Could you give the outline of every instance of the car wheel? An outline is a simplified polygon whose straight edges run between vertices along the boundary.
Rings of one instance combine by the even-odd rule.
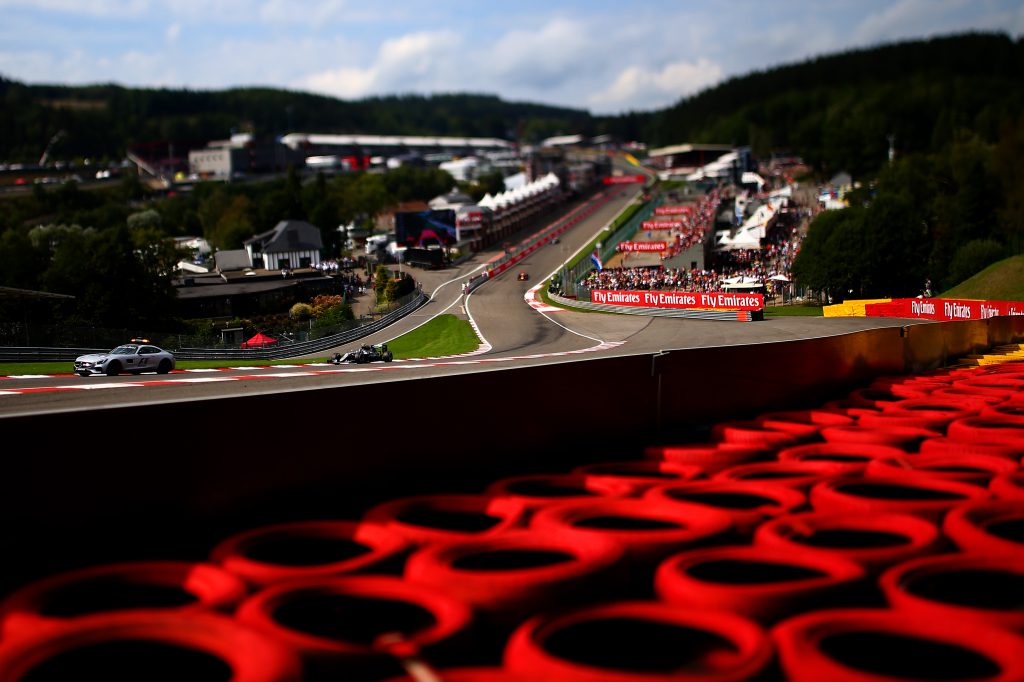
[[[157,374],[168,374],[171,368],[171,364],[169,360],[163,359],[159,364],[157,370]]]
[[[107,367],[106,372],[107,376],[116,376],[120,374],[122,370],[120,363],[116,362],[111,362]]]
[[[78,372],[77,374],[82,377],[88,377],[90,373],[86,372]]]
[[[384,360],[385,362],[390,363],[393,359],[393,354],[389,353],[384,356]]]

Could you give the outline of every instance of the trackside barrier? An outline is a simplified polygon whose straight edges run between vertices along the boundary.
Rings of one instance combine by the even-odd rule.
[[[566,307],[583,309],[604,312],[638,315],[694,319],[725,320],[730,321],[749,322],[763,319],[763,311],[723,310],[667,308],[624,306],[596,303],[585,300],[580,300],[568,298],[549,292],[548,297],[555,303]],[[583,290],[583,294],[590,295],[587,291]]]
[[[589,463],[642,457],[644,446],[705,441],[711,424],[752,418],[768,411],[817,407],[883,377],[947,367],[964,355],[1024,340],[1024,317],[999,317],[986,320],[882,328],[794,341],[665,350],[657,353],[604,356],[526,366],[482,362],[460,366],[460,373],[436,377],[392,371],[366,372],[363,384],[332,387],[310,380],[310,390],[275,391],[269,378],[265,392],[55,413],[16,414],[12,409],[0,417],[5,443],[31,444],[27,450],[6,459],[0,515],[5,521],[5,569],[0,576],[0,593],[74,565],[97,564],[130,548],[134,559],[206,555],[222,538],[255,526],[298,519],[357,518],[372,506],[403,495],[479,493],[498,478],[569,469]],[[551,418],[517,419],[542,394]],[[94,438],[103,444],[90,456],[82,456],[82,442]],[[551,387],[574,387],[566,402]]]

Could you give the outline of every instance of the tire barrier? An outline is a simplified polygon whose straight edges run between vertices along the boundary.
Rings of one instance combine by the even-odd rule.
[[[617,490],[607,478],[605,487],[592,487],[587,475],[572,473],[535,474],[502,478],[494,482],[485,489],[485,494],[500,500],[508,500],[521,505],[526,511],[526,519],[538,510],[550,504],[564,501],[610,497],[627,497],[633,492],[632,484],[627,480],[623,480]]]
[[[628,601],[593,606],[555,615],[539,615],[522,624],[510,637],[504,655],[504,667],[536,680],[567,682],[737,682],[754,679],[768,668],[774,656],[767,632],[753,621],[727,612],[686,610],[666,603]]]
[[[956,400],[962,400],[973,404],[980,403],[993,405],[1003,402],[1012,395],[1008,392],[979,389],[975,387],[970,387],[950,386],[950,387],[936,390],[932,393],[932,397]]]
[[[0,605],[0,633],[4,638],[93,615],[120,611],[161,610],[180,612],[197,611],[230,611],[246,596],[247,588],[241,579],[213,564],[176,561],[156,561],[109,564],[69,571],[28,584],[8,596]]]
[[[981,443],[968,440],[957,440],[946,437],[926,439],[921,442],[919,454],[923,456],[969,456],[976,455],[1001,457],[1016,461],[1024,456],[1024,440],[1016,442],[989,442]]]
[[[782,485],[762,482],[714,480],[662,485],[651,488],[643,498],[651,503],[684,503],[688,506],[694,504],[703,505],[726,512],[732,518],[735,530],[739,535],[748,535],[764,520],[795,511],[807,503],[807,495],[794,488]]]
[[[1008,443],[1024,445],[1024,423],[993,416],[973,416],[955,420],[949,424],[946,435],[953,440],[989,443]]]
[[[1020,559],[1024,559],[1024,501],[995,499],[956,507],[949,512],[943,520],[942,528],[945,535],[963,551],[994,555],[1011,554]]]
[[[910,399],[884,406],[880,416],[885,417],[897,416],[904,417],[911,421],[915,418],[924,419],[923,428],[939,431],[944,433],[949,423],[955,419],[977,415],[986,407],[988,403],[959,400],[951,400],[933,397]]]
[[[847,398],[830,400],[821,407],[825,410],[835,411],[855,419],[866,414],[876,414],[881,412],[881,407],[867,402],[863,400],[856,400]]]
[[[294,581],[270,586],[249,597],[237,609],[236,618],[240,623],[286,644],[299,653],[307,670],[314,679],[374,679],[403,672],[398,657],[412,655],[443,659],[457,645],[465,643],[473,620],[472,611],[466,604],[440,589],[428,588],[391,576],[345,576]]]
[[[946,622],[884,609],[837,609],[815,612],[793,617],[775,626],[771,631],[785,679],[792,682],[862,682],[890,680],[984,680],[994,682],[1009,682],[1024,679],[1024,638],[1009,631],[975,622]]]
[[[287,580],[335,576],[375,570],[401,557],[410,546],[403,537],[379,526],[351,521],[334,521],[329,520],[277,524],[245,531],[227,538],[215,546],[209,559],[256,588]]]
[[[525,523],[525,506],[508,498],[498,499],[490,495],[468,494],[440,494],[402,497],[379,504],[366,511],[362,518],[364,524],[380,527],[387,532],[400,536],[413,545],[417,546],[439,542],[455,541],[502,533]]]
[[[1007,458],[989,455],[918,455],[898,458],[881,458],[869,462],[864,473],[868,477],[924,476],[958,481],[984,487],[988,486],[993,477],[1017,470],[1016,464]]]
[[[652,486],[668,482],[694,480],[704,476],[704,471],[700,466],[666,461],[642,460],[636,461],[606,462],[580,466],[570,472],[584,477],[586,488],[608,495],[621,495],[624,490],[628,490],[628,496],[639,496]]]
[[[797,556],[810,552],[842,557],[858,563],[871,575],[897,563],[938,551],[944,547],[944,538],[935,524],[918,517],[905,514],[878,512],[872,514],[804,512],[785,516],[765,522],[754,532],[753,545],[758,546],[780,548]]]
[[[755,418],[755,421],[770,429],[786,431],[790,431],[800,436],[810,438],[816,436],[822,428],[827,426],[850,425],[856,423],[854,418],[837,411],[815,409],[801,410],[783,411],[766,413]]]
[[[846,511],[867,514],[884,511],[915,515],[938,523],[947,512],[956,505],[988,498],[991,493],[984,487],[956,481],[930,477],[911,477],[904,476],[883,478],[850,477],[822,482],[812,487],[808,495],[811,507],[818,512],[841,512]]]
[[[869,429],[916,428],[943,433],[950,421],[947,417],[929,417],[921,415],[908,413],[893,413],[891,408],[886,408],[877,414],[863,415],[858,420],[858,427]]]
[[[610,590],[617,589],[623,565],[624,550],[620,545],[604,537],[587,535],[560,537],[528,530],[482,539],[429,546],[414,552],[407,561],[404,574],[406,581],[446,591],[469,605],[491,624],[500,628],[514,624],[542,610],[570,606],[606,596]]]
[[[755,420],[732,421],[718,422],[712,425],[710,433],[711,440],[715,441],[775,450],[779,448],[792,446],[813,439],[813,436],[802,435],[789,431],[769,427]]]
[[[1001,499],[1021,500],[1024,501],[1024,470],[1016,468],[998,474],[990,480],[988,487],[994,497]]]
[[[549,506],[536,513],[531,522],[531,530],[556,537],[597,536],[609,539],[623,547],[627,560],[644,565],[651,565],[684,548],[720,537],[733,528],[732,514],[698,504],[657,504],[645,499],[610,499],[592,501],[570,502]]]
[[[914,390],[907,387],[900,389],[898,393],[893,391],[891,387],[868,387],[850,391],[844,399],[851,405],[879,409],[890,403],[898,402],[910,398],[927,398],[931,392],[925,389]]]
[[[433,671],[434,677],[423,676],[413,677],[409,675],[390,678],[383,682],[424,682],[424,680],[437,680],[441,682],[539,682],[534,678],[512,672],[500,667],[461,667],[459,668],[444,668]]]
[[[723,470],[714,475],[710,480],[717,481],[731,481],[764,482],[783,485],[805,492],[816,483],[845,475],[849,472],[850,467],[841,463],[821,461],[781,461],[740,465]]]
[[[691,464],[701,467],[707,475],[711,475],[723,469],[740,464],[768,459],[774,453],[774,448],[718,442],[714,443],[684,444],[645,447],[644,458],[684,464]]]
[[[1003,402],[995,405],[988,405],[982,409],[979,415],[984,417],[991,416],[996,417],[1010,421],[1014,421],[1024,423],[1024,402]]]
[[[283,643],[243,626],[229,617],[213,613],[137,611],[94,615],[4,642],[0,647],[0,682],[41,682],[63,680],[102,680],[106,682],[180,682],[301,682],[303,674],[301,661],[297,653]]]
[[[896,396],[908,398],[920,398],[922,393],[926,395],[933,391],[950,386],[952,381],[944,381],[933,378],[925,378],[914,376],[908,377],[878,377],[870,383],[868,388],[886,391]]]
[[[891,608],[943,622],[980,621],[1024,633],[1024,566],[1019,559],[1010,555],[998,556],[953,553],[917,559],[899,564],[885,571],[879,578],[878,583]]]
[[[826,462],[844,464],[847,469],[847,475],[859,475],[864,471],[868,463],[874,459],[900,457],[907,456],[906,452],[892,445],[841,441],[835,442],[814,443],[780,450],[778,454],[779,462]]]
[[[943,436],[941,432],[916,427],[900,426],[888,426],[867,428],[863,425],[839,426],[823,428],[820,433],[822,438],[828,443],[855,443],[885,445],[899,448],[907,452],[916,452],[926,441]]]
[[[686,551],[673,555],[660,564],[655,575],[655,591],[659,599],[685,608],[729,611],[764,624],[771,624],[785,617],[825,605],[842,597],[866,577],[864,567],[844,557],[808,552],[793,552],[788,549],[750,546],[731,546]]]

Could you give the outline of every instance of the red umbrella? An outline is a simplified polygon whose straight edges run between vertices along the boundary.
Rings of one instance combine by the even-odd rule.
[[[277,343],[277,339],[268,336],[260,332],[241,344],[240,348],[260,348]]]

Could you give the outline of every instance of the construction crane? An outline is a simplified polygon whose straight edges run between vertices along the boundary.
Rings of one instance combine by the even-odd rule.
[[[38,164],[40,167],[44,166],[53,147],[57,141],[66,135],[66,131],[60,130],[52,136],[42,154]]]

